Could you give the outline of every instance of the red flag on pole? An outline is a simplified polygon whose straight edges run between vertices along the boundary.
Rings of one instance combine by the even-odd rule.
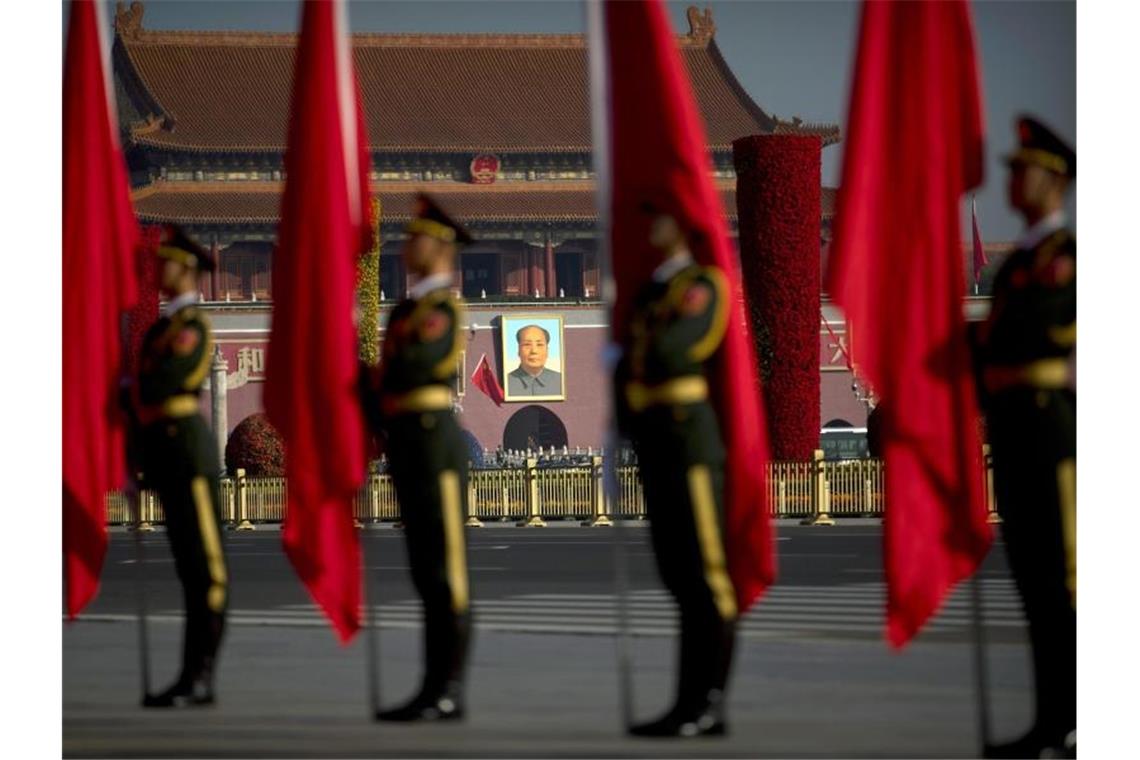
[[[679,224],[690,232],[690,247],[697,262],[720,267],[730,283],[732,301],[725,339],[710,363],[708,380],[728,455],[725,485],[727,564],[743,613],[774,579],[775,567],[765,495],[766,429],[760,398],[761,389],[752,343],[748,335],[739,265],[728,240],[724,209],[714,186],[703,124],[663,4],[657,0],[606,3],[606,31],[609,65],[613,163],[612,230],[613,272],[617,288],[612,320],[614,338],[620,342],[628,325],[631,302],[661,259],[649,246],[649,218],[638,210],[644,200],[668,197]]]
[[[133,255],[139,233],[133,214],[125,165],[119,145],[108,60],[110,51],[101,9],[88,0],[71,3],[63,84],[63,359],[63,544],[68,615],[75,617],[96,594],[106,548],[105,494],[125,483],[125,420],[117,404],[119,381],[123,370],[122,317],[137,297]]]
[[[502,406],[504,399],[504,392],[484,352],[471,377],[471,382],[498,406]]]
[[[888,587],[888,640],[896,648],[905,645],[937,610],[951,587],[974,571],[990,547],[991,532],[986,520],[976,408],[962,309],[964,277],[959,234],[961,194],[982,180],[983,132],[970,14],[965,1],[928,3],[864,2],[828,287],[861,337],[852,350],[855,367],[867,378],[883,406],[882,434],[886,468],[885,570]]]
[[[343,3],[305,0],[296,59],[285,167],[287,172],[273,273],[274,310],[264,393],[266,411],[285,442],[289,488],[283,536],[285,550],[302,581],[332,623],[342,641],[348,641],[360,627],[361,571],[359,545],[354,529],[352,505],[366,469],[366,438],[357,390],[357,338],[353,318],[357,256],[369,250],[368,152]]]
[[[989,262],[988,258],[985,252],[980,232],[976,214],[976,200],[972,198],[971,203],[972,233],[973,265],[973,274],[976,293],[981,280],[982,270]]]

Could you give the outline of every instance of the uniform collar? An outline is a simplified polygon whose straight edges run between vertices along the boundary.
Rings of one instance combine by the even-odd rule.
[[[181,309],[187,306],[199,302],[198,293],[194,291],[189,291],[177,296],[163,304],[160,311],[161,315],[167,317],[171,316]]]
[[[446,272],[427,276],[419,281],[409,289],[408,294],[411,299],[418,300],[424,297],[427,293],[440,288],[450,288],[453,279],[451,272]]]
[[[690,253],[686,253],[669,257],[656,268],[652,274],[652,278],[656,281],[660,283],[666,282],[679,272],[693,263],[693,259]]]
[[[1065,227],[1067,222],[1067,218],[1063,209],[1057,209],[1026,230],[1017,241],[1017,247],[1024,250],[1031,250],[1053,233]]]

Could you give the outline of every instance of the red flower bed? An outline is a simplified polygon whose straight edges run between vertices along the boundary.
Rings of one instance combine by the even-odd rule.
[[[224,457],[227,471],[232,477],[239,468],[245,469],[247,477],[284,477],[284,469],[285,459],[283,441],[264,413],[256,413],[245,418],[235,427],[227,443]]]
[[[742,271],[763,382],[772,459],[809,461],[819,445],[820,417],[819,331],[820,327],[820,190],[821,142],[819,136],[765,135],[742,138],[734,142],[734,161],[737,174],[737,203]]]

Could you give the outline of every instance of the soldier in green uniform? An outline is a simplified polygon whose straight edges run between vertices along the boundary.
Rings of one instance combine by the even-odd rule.
[[[1010,168],[1009,202],[1025,220],[1027,229],[996,276],[990,316],[972,332],[979,387],[993,456],[995,491],[1009,563],[1024,604],[1033,654],[1036,714],[1031,731],[1012,743],[987,747],[988,757],[1074,756],[1075,750],[1076,704],[1075,512],[1076,402],[1068,364],[1076,345],[1076,241],[1066,225],[1063,208],[1065,196],[1076,173],[1076,152],[1039,121],[1023,116],[1017,123],[1019,147],[1007,160]]]
[[[635,300],[629,336],[615,374],[618,429],[631,440],[636,451],[659,573],[680,608],[681,630],[678,685],[675,705],[659,719],[631,727],[630,733],[641,736],[683,736],[725,734],[724,698],[734,642],[737,612],[734,589],[726,568],[724,541],[724,447],[716,414],[709,402],[704,366],[723,341],[730,305],[725,274],[716,267],[700,266],[692,259],[684,233],[673,216],[648,205],[644,210],[652,216],[650,243],[662,254],[662,261]]]
[[[214,702],[213,674],[224,627],[227,605],[227,568],[219,529],[218,496],[220,461],[213,435],[199,411],[198,397],[209,370],[213,344],[210,325],[197,305],[199,273],[215,269],[211,255],[176,226],[166,227],[157,252],[162,261],[158,274],[160,290],[167,300],[160,318],[146,333],[142,346],[138,381],[132,391],[135,428],[134,443],[146,487],[157,491],[165,516],[167,534],[183,589],[186,612],[181,672],[174,684],[161,693],[144,697],[144,707],[204,706]]]
[[[469,234],[425,195],[418,196],[415,218],[405,227],[410,236],[402,251],[407,271],[420,279],[393,310],[388,320],[379,369],[366,387],[364,405],[374,429],[387,437],[386,450],[404,524],[412,579],[424,605],[424,673],[421,691],[402,707],[381,711],[376,717],[384,721],[457,720],[464,716],[463,683],[471,633],[466,548],[464,532],[468,470],[467,447],[453,410],[452,394],[457,372],[457,359],[464,344],[461,306],[451,290],[458,246],[472,242]]]

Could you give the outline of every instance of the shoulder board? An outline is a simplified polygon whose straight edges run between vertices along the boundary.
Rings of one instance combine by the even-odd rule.
[[[194,321],[198,318],[200,313],[198,308],[193,305],[188,305],[179,309],[171,315],[172,322],[183,324]]]
[[[702,268],[694,263],[680,270],[669,279],[664,299],[670,309],[675,309],[680,307],[690,286],[700,275]]]
[[[723,283],[727,282],[726,274],[718,265],[700,266],[699,277],[716,287]]]
[[[418,303],[422,305],[425,303],[438,304],[450,301],[454,301],[454,297],[450,288],[437,288],[430,291],[420,298]]]
[[[1053,255],[1058,252],[1068,252],[1067,250],[1070,246],[1075,252],[1075,239],[1067,229],[1063,228],[1052,233],[1039,243],[1035,250],[1035,254],[1038,259],[1042,257]]]
[[[408,318],[410,329],[418,332],[423,340],[432,340],[437,338],[448,328],[453,324],[457,324],[460,308],[458,301],[451,293],[450,289],[439,289],[428,294],[420,300]],[[441,321],[432,316],[437,315],[444,318]]]

